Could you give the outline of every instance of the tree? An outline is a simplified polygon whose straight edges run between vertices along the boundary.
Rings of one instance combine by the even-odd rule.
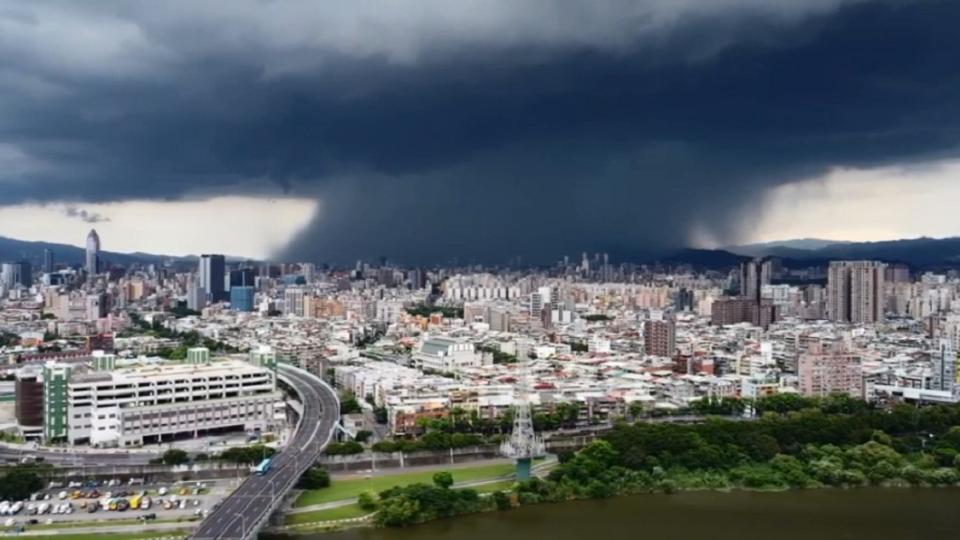
[[[413,523],[417,520],[420,513],[420,506],[419,501],[409,499],[405,497],[393,497],[383,501],[376,516],[376,521],[381,525],[391,527],[398,527],[408,525]]]
[[[299,483],[302,489],[310,489],[312,490],[325,488],[330,486],[331,480],[328,472],[324,469],[317,466],[312,466],[302,476]]]
[[[219,456],[220,459],[239,464],[254,464],[264,459],[272,456],[276,452],[273,448],[261,445],[255,445],[248,447],[238,447],[230,448],[222,452]]]
[[[177,465],[181,465],[189,462],[189,455],[184,450],[173,448],[166,451],[162,456],[162,460],[163,464],[172,466]]]
[[[375,495],[368,492],[362,492],[358,497],[358,504],[361,508],[365,510],[370,511],[376,510],[377,506],[378,506]]]
[[[361,430],[356,433],[355,440],[360,443],[365,443],[369,441],[369,439],[373,436],[373,432],[368,430]]]
[[[31,468],[18,465],[9,470],[0,480],[0,499],[11,501],[25,500],[33,494],[43,488],[43,481]]]
[[[361,405],[351,391],[340,396],[340,414],[352,414],[361,412]]]
[[[433,477],[433,481],[436,486],[446,489],[449,489],[453,485],[454,481],[453,477],[451,473],[447,471],[442,471],[434,474]]]
[[[508,494],[502,491],[495,491],[492,496],[498,510],[507,510],[511,508],[512,504],[510,498]]]
[[[348,441],[340,443],[330,443],[325,450],[326,455],[349,455],[362,453],[364,450],[363,446],[359,443],[354,441]]]

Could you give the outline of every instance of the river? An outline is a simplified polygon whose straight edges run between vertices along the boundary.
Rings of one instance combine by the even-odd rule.
[[[588,540],[638,539],[675,540],[701,539],[706,540],[803,540],[852,539],[887,540],[960,538],[960,488],[867,488],[848,490],[819,490],[772,492],[686,492],[669,495],[656,494],[616,498],[602,501],[577,501],[559,504],[542,504],[508,511],[467,516],[400,529],[356,529],[307,537],[322,540]]]

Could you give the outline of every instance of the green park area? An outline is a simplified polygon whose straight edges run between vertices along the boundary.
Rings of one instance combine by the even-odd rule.
[[[398,486],[403,486],[416,483],[432,483],[433,475],[440,469],[416,472],[345,479],[334,479],[330,487],[314,490],[304,491],[295,502],[295,507],[302,507],[355,498],[364,492],[372,492],[377,493]],[[514,473],[515,468],[513,464],[505,463],[464,468],[449,469],[456,484],[504,478]]]
[[[286,525],[293,525],[357,518],[370,514],[371,510],[366,510],[360,507],[357,503],[347,505],[323,510],[286,515],[285,522]]]

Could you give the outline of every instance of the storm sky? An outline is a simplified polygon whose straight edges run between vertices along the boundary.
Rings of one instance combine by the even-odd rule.
[[[177,246],[280,259],[344,262],[381,256],[405,262],[548,260],[585,251],[608,251],[622,258],[683,245],[718,245],[790,235],[849,236],[856,240],[908,234],[960,235],[950,198],[960,192],[960,31],[960,3],[955,1],[807,0],[617,0],[584,2],[535,0],[310,1],[0,2],[0,233],[33,239],[76,233],[78,244],[91,224],[111,228],[115,247],[137,242],[138,251],[173,252]]]

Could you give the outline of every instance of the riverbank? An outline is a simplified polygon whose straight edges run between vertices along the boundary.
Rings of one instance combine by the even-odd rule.
[[[781,395],[753,403],[765,415],[750,423],[718,418],[691,425],[661,424],[621,424],[577,453],[560,456],[560,464],[546,476],[512,486],[509,492],[495,491],[486,497],[472,490],[451,490],[443,483],[419,483],[380,492],[364,506],[373,512],[372,523],[380,526],[398,527],[467,514],[583,499],[607,499],[627,495],[676,492],[749,490],[754,491],[811,490],[824,487],[847,488],[873,486],[958,486],[960,476],[960,407],[951,406],[878,408],[843,396],[815,399]]]
[[[955,536],[956,507],[960,507],[960,489],[887,489],[870,487],[856,490],[792,490],[777,492],[737,491],[719,493],[707,491],[679,492],[669,496],[657,494],[627,496],[608,499],[528,506],[508,512],[493,512],[462,516],[454,520],[441,520],[412,527],[349,529],[297,537],[301,540],[470,540],[478,538],[494,538],[498,540],[523,540],[546,537],[556,540],[580,540],[584,538],[622,537],[625,531],[643,531],[643,535],[662,540],[688,540],[692,538],[708,538],[712,540],[808,540],[812,538],[842,538],[846,540],[915,540],[919,538],[950,538]],[[265,535],[260,540],[281,540],[281,536]]]
[[[377,508],[361,508],[356,499],[365,492],[375,499],[380,492],[420,484],[431,484],[436,473],[448,473],[453,483],[450,488],[454,490],[468,490],[480,496],[489,496],[496,492],[509,491],[515,484],[515,466],[510,460],[494,460],[493,463],[469,466],[462,464],[453,468],[423,467],[416,471],[379,471],[377,476],[355,474],[334,476],[331,487],[302,492],[285,512],[284,526],[273,529],[294,532],[320,531],[372,525],[372,519],[376,514]],[[544,474],[557,465],[556,458],[538,459],[534,466],[534,472]]]

